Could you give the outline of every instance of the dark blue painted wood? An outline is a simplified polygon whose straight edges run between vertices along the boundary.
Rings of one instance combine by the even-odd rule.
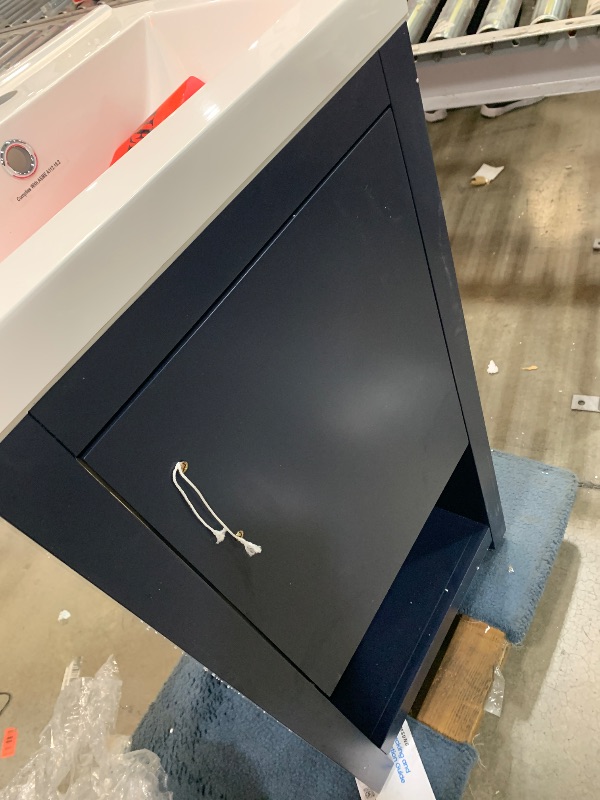
[[[467,445],[467,441],[392,116],[388,110],[223,301],[88,453],[84,460],[180,552],[325,692],[332,692]],[[190,462],[189,474],[227,523],[263,546],[263,554],[251,559],[231,538],[217,548],[212,536],[198,523],[171,483],[171,470],[178,459]]]
[[[79,454],[108,422],[248,264],[388,105],[389,100],[378,56],[374,56],[259,174],[169,268],[36,405],[31,413],[74,453]]]
[[[504,535],[505,525],[476,381],[442,204],[427,132],[407,28],[405,24],[381,49],[380,54],[417,214],[426,255],[442,322],[476,470],[476,481],[481,485],[471,493],[466,490],[461,499],[462,513],[489,525],[495,546],[499,545]],[[472,484],[471,476],[464,479],[465,485]],[[464,466],[468,472],[469,464],[465,460]]]
[[[405,27],[318,114],[33,410],[48,432],[29,417],[0,446],[0,514],[317,747],[379,790],[391,763],[296,667],[331,689],[343,672],[333,698],[385,750],[389,749],[491,538],[485,531],[488,520],[497,544],[504,528],[408,39]],[[225,518],[266,546],[262,556],[249,560],[234,541],[216,548],[167,484],[174,459],[188,458],[191,472]],[[130,512],[49,434],[49,430],[77,455],[113,420],[117,420],[90,457],[154,527]],[[379,125],[286,228],[286,222],[391,102],[409,179],[388,117]],[[397,671],[380,668],[381,685],[365,705],[360,698],[378,679],[366,655],[380,660],[380,647],[406,633],[403,647],[385,651]],[[398,626],[395,611],[407,591],[420,607],[408,631]],[[119,420],[118,415],[145,382],[179,349],[183,347]],[[264,254],[215,311],[214,306],[264,247]],[[403,561],[440,492],[439,505],[407,560]],[[367,635],[357,651],[348,644],[361,626]],[[357,168],[357,154],[370,139],[372,149]],[[468,444],[449,365],[452,369],[469,438]],[[328,658],[341,642],[342,657]],[[358,618],[356,631],[343,626]],[[450,576],[442,593],[440,576]]]
[[[382,746],[383,752],[389,752],[404,720],[411,709],[454,619],[455,620],[458,609],[475,573],[492,543],[491,532],[488,528],[481,539],[476,535],[471,537],[453,576],[449,594],[460,583],[455,591],[453,602],[446,610],[443,601],[431,619],[428,633],[412,656],[406,672],[406,683],[412,678],[411,686],[401,700],[401,694],[403,687],[399,685],[397,693],[391,698],[387,712],[382,719],[382,723],[375,736],[379,742],[385,731],[385,725],[391,717],[390,711],[397,708],[395,720],[390,724]]]
[[[199,575],[101,485],[94,477],[30,416],[0,444],[0,515],[190,654],[322,752],[379,790],[391,766],[390,760],[343,717],[339,711],[219,595]]]
[[[465,451],[459,463],[438,501],[437,505],[449,511],[467,516],[472,519],[487,522],[487,513],[485,501],[479,480],[477,469],[471,444]]]
[[[383,744],[401,708],[408,712],[405,699],[416,677],[415,673],[430,647],[432,638],[449,609],[453,606],[464,572],[484,538],[490,535],[486,526],[435,507],[398,574],[378,612],[332,696],[332,701],[366,735],[379,745]],[[393,735],[399,731],[401,720]]]

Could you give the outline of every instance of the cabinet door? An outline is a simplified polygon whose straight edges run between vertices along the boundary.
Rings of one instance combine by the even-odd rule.
[[[141,516],[322,690],[331,694],[465,448],[467,440],[393,118],[387,111],[316,191],[300,211],[86,454],[86,462]],[[189,476],[232,530],[244,529],[248,539],[263,546],[263,552],[251,558],[230,536],[221,545],[196,520],[171,482],[172,466],[181,459],[189,462]],[[189,616],[202,615],[204,609],[189,607]]]

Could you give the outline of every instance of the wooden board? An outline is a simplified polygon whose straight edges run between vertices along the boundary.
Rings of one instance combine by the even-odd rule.
[[[460,742],[471,742],[477,732],[483,713],[484,705],[492,683],[494,667],[502,665],[507,652],[508,644],[504,633],[482,622],[463,616],[459,621],[431,684],[416,714],[417,719],[445,736]]]

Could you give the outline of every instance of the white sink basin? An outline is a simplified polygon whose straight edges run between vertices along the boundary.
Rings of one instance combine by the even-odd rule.
[[[0,440],[35,401],[175,257],[402,22],[406,15],[406,0],[153,0],[115,8],[99,7],[0,79],[0,144],[13,139],[25,141],[37,156],[37,170],[27,177],[15,177],[0,166],[0,375]],[[190,75],[207,84],[117,163],[109,167],[114,150]]]

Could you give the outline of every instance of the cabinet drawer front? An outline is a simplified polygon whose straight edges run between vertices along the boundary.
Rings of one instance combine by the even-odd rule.
[[[387,111],[234,287],[85,456],[87,463],[246,617],[327,694],[332,692],[467,444],[467,440],[393,118]],[[221,545],[198,523],[170,480],[175,462],[189,461],[188,475],[227,524],[264,548],[251,559],[230,536]],[[189,608],[190,615],[202,615],[202,608]]]

